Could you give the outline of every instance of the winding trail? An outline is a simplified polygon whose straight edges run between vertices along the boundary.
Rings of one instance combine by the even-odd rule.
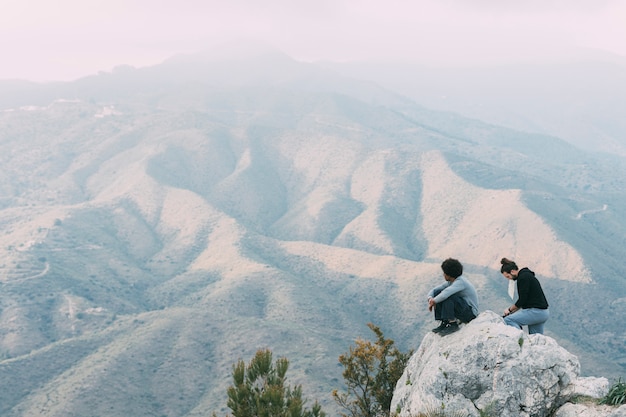
[[[596,209],[585,210],[578,213],[575,218],[576,220],[580,220],[584,215],[605,211],[607,210],[608,206],[607,204],[604,204],[602,208]]]
[[[32,275],[21,277],[22,278],[10,279],[4,281],[4,284],[14,284],[23,282],[29,280],[40,278],[47,274],[50,270],[50,266],[49,262],[46,262],[44,266],[43,270]]]

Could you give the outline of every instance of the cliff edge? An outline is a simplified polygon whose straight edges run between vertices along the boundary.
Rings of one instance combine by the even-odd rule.
[[[473,417],[485,416],[514,417],[546,417],[556,415],[563,417],[572,415],[626,417],[626,405],[619,408],[586,405],[586,414],[567,414],[571,404],[560,409],[573,398],[582,396],[601,399],[607,393],[609,385],[607,378],[580,377],[580,364],[578,358],[563,348],[551,337],[538,334],[530,335],[513,327],[505,325],[502,317],[491,311],[485,311],[469,324],[463,325],[459,331],[443,337],[431,332],[426,335],[417,351],[413,354],[396,386],[390,410],[400,417],[408,417],[443,409],[453,415],[457,411]]]

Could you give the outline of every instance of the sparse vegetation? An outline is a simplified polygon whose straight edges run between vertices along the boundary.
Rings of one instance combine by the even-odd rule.
[[[421,412],[415,417],[468,417],[469,415],[468,413],[460,410],[446,410],[444,406],[437,408],[429,409],[423,412]]]
[[[339,362],[345,367],[343,375],[348,391],[341,393],[335,389],[332,394],[335,400],[348,414],[340,414],[345,417],[365,417],[388,416],[390,412],[391,402],[396,383],[401,376],[412,352],[402,353],[394,346],[394,340],[386,339],[380,329],[371,323],[367,326],[376,334],[376,340],[373,344],[369,341],[357,339],[354,347],[350,347],[349,352],[339,357]]]
[[[605,404],[617,406],[618,405],[626,404],[626,382],[623,382],[620,377],[610,388],[606,396],[600,400],[600,404]]]
[[[626,226],[626,165],[618,154],[608,158],[566,147],[563,139],[532,135],[428,110],[402,100],[396,102],[376,89],[343,78],[298,90],[291,84],[229,88],[189,61],[184,89],[169,64],[144,79],[112,74],[91,77],[78,83],[27,86],[28,93],[0,94],[7,111],[0,111],[2,178],[0,182],[0,262],[0,416],[36,415],[44,406],[47,414],[105,415],[110,416],[210,414],[216,403],[224,415],[231,368],[241,355],[247,362],[260,345],[290,357],[289,380],[296,371],[305,391],[335,417],[342,411],[329,394],[334,388],[345,389],[338,357],[353,342],[355,331],[369,320],[379,324],[403,346],[417,347],[428,320],[419,296],[438,276],[431,274],[439,265],[427,249],[437,242],[467,242],[456,255],[497,253],[503,249],[501,239],[475,239],[475,230],[506,235],[540,215],[546,226],[533,228],[537,254],[549,254],[566,242],[569,254],[585,263],[559,270],[567,280],[548,279],[553,315],[548,328],[581,351],[580,360],[591,375],[608,368],[611,381],[626,370],[621,358],[626,341],[626,322],[617,319],[609,329],[599,325],[607,317],[623,317],[626,311],[626,284],[620,272]],[[487,308],[503,303],[503,279],[477,263],[472,272],[483,274],[481,304]],[[426,190],[445,190],[468,199],[451,210],[446,199]],[[500,206],[492,203],[511,189],[520,204]],[[545,271],[558,264],[560,257],[547,256]],[[52,97],[76,96],[74,101],[51,103]],[[124,114],[102,113],[112,102]],[[528,163],[512,164],[506,156],[515,155]],[[257,80],[258,66],[249,64],[250,74]],[[224,72],[243,76],[238,66]],[[585,284],[586,270],[593,285]],[[414,387],[419,376],[410,375]]]
[[[491,401],[484,409],[479,410],[479,416],[482,417],[497,417],[495,409],[496,403],[495,401]]]
[[[590,396],[582,395],[577,395],[570,398],[569,402],[573,403],[574,404],[598,404],[600,400],[596,398]]]

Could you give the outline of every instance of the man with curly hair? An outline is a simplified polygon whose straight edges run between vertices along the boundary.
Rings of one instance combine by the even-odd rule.
[[[463,323],[467,323],[474,319],[478,314],[478,300],[477,293],[473,285],[462,275],[463,271],[463,266],[457,259],[447,258],[441,265],[443,276],[446,282],[431,289],[428,295],[428,307],[430,312],[434,310],[435,320],[441,320],[440,326],[436,327],[432,331],[442,336],[455,332],[459,329],[459,322]]]

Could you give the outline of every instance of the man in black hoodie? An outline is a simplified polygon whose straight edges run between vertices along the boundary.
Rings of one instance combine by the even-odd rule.
[[[501,261],[501,272],[505,278],[515,281],[517,286],[518,299],[513,305],[504,311],[504,320],[506,324],[522,329],[522,325],[527,325],[529,334],[533,334],[538,333],[543,334],[544,324],[549,318],[549,312],[547,300],[540,284],[536,277],[534,272],[527,268],[518,269],[516,263],[504,257]]]

